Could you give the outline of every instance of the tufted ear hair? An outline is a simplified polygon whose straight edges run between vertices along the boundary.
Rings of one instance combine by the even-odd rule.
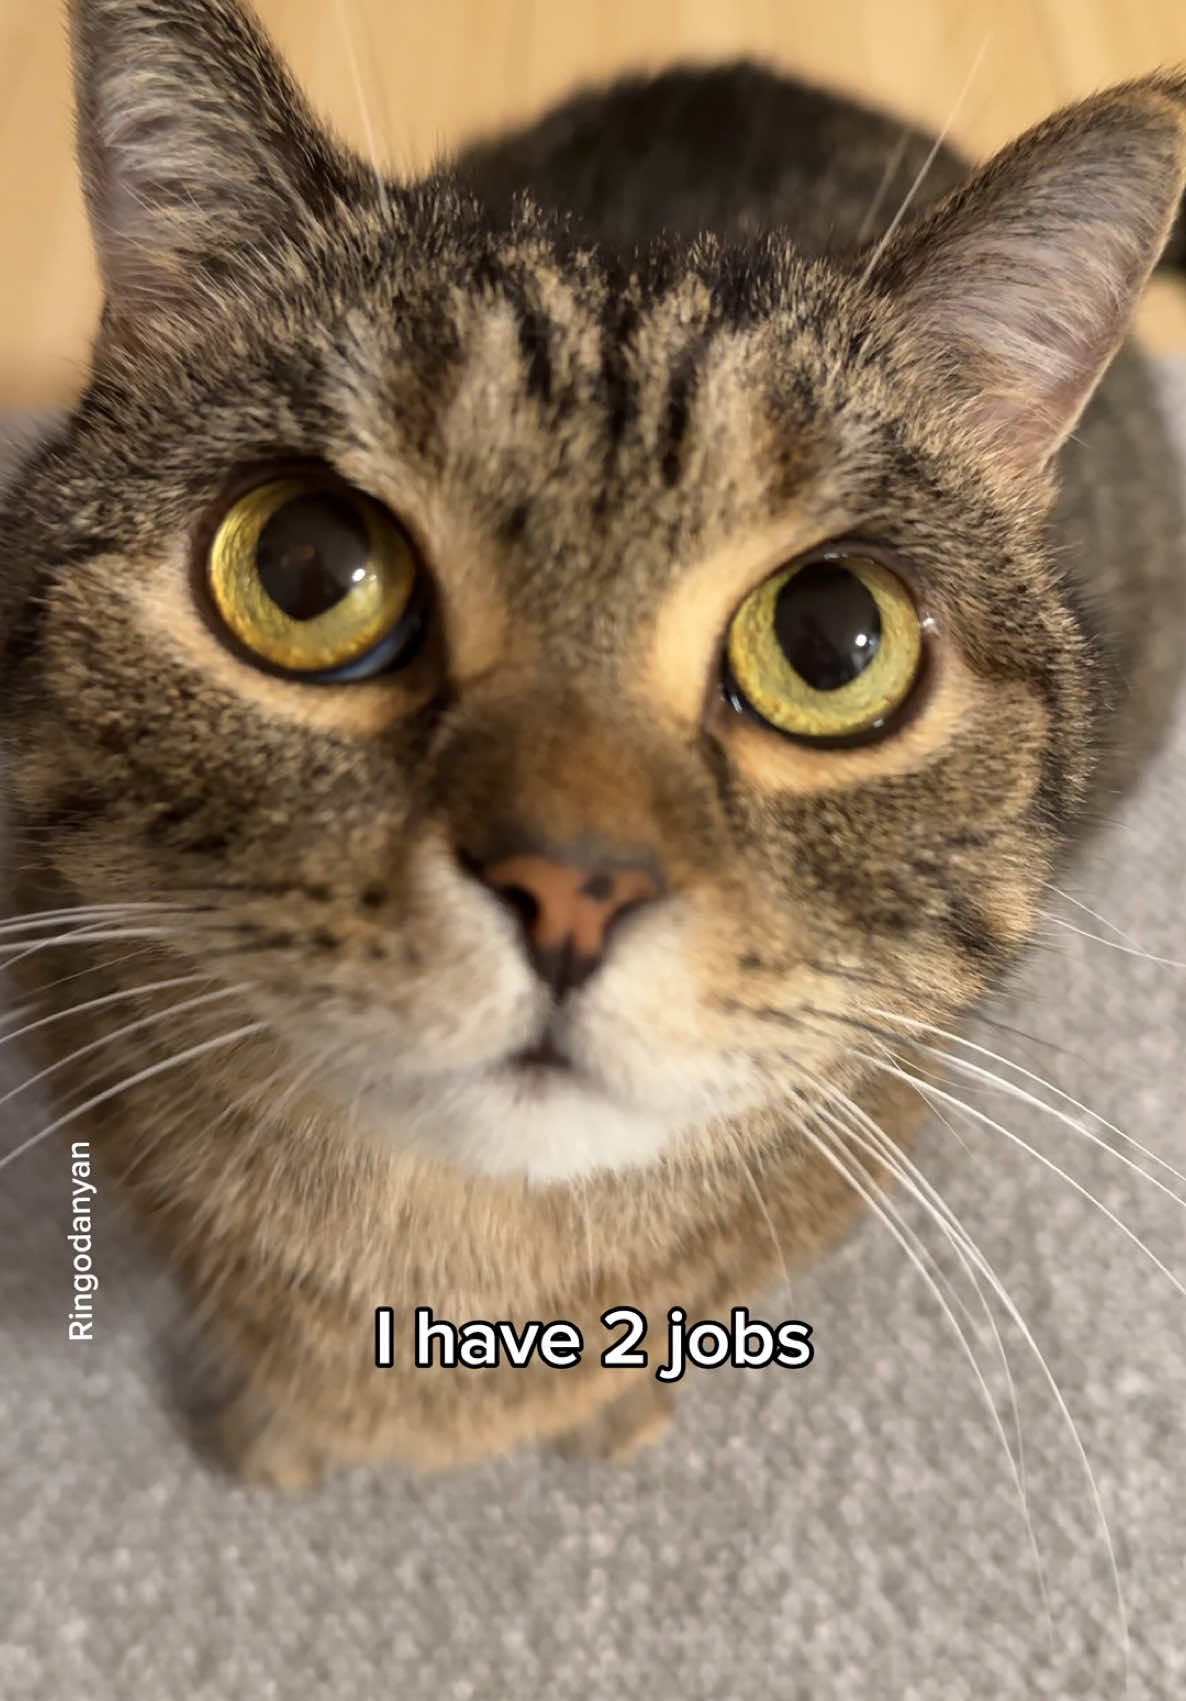
[[[323,214],[334,201],[355,195],[367,181],[354,158],[319,125],[259,26],[235,0],[70,0],[69,12],[75,84],[77,147],[88,210],[107,298],[106,323],[141,337],[199,310],[202,297],[227,285],[257,255]]]
[[[1020,138],[932,210],[875,251],[866,266],[869,281],[896,300],[920,341],[924,357],[960,398],[953,423],[1012,476],[1041,473],[1071,430],[1129,326],[1141,290],[1165,243],[1186,184],[1186,74],[1165,73],[1107,91],[1057,114]]]

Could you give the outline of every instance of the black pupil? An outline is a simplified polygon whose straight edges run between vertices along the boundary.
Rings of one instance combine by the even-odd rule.
[[[877,602],[862,580],[838,562],[820,562],[807,565],[789,579],[777,596],[774,615],[775,633],[788,662],[811,688],[821,691],[834,691],[850,683],[870,665],[881,642],[882,624]]]
[[[264,527],[256,546],[256,565],[261,584],[273,602],[292,619],[305,622],[324,614],[342,600],[364,575],[371,547],[365,524],[353,503],[330,492],[296,498],[277,511]]]

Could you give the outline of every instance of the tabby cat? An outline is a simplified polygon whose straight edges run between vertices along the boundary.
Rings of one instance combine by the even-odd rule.
[[[924,1102],[884,1061],[973,1005],[1027,942],[1055,864],[1160,735],[1186,627],[1175,474],[1144,367],[1121,343],[1138,294],[1169,237],[1186,173],[1186,78],[1154,75],[1058,113],[978,171],[890,119],[753,66],[679,70],[587,95],[411,184],[393,181],[331,140],[236,0],[71,0],[80,161],[107,298],[85,394],[20,469],[0,521],[3,737],[9,794],[6,941],[69,1138],[83,1135],[191,1298],[217,1360],[236,1376],[220,1422],[227,1452],[246,1477],[294,1486],[337,1464],[393,1457],[422,1468],[457,1465],[536,1437],[621,1454],[662,1426],[669,1390],[648,1370],[602,1367],[607,1306],[718,1317],[836,1238],[909,1140]],[[414,1305],[450,1319],[571,1320],[587,1347],[573,1368],[415,1369],[403,1344]],[[395,1307],[396,1368],[374,1368],[374,1307]]]

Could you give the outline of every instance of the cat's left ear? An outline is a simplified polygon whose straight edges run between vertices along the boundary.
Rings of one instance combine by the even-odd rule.
[[[88,208],[107,298],[106,323],[138,340],[150,340],[180,318],[188,318],[243,270],[267,256],[277,241],[293,235],[364,181],[356,162],[319,126],[261,30],[235,0],[69,0],[76,96],[77,144]]]
[[[1040,474],[1071,430],[1126,332],[1140,292],[1165,243],[1186,183],[1186,75],[1165,74],[1111,90],[1056,115],[1021,138],[917,222],[903,229],[866,263],[868,279],[898,302],[923,360],[937,379],[937,392],[959,398],[949,423],[1011,478]]]

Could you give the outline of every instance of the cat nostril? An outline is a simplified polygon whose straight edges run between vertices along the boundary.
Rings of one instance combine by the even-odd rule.
[[[540,915],[541,905],[539,899],[524,887],[511,884],[494,888],[498,896],[515,912],[526,928],[531,929],[537,924]]]

